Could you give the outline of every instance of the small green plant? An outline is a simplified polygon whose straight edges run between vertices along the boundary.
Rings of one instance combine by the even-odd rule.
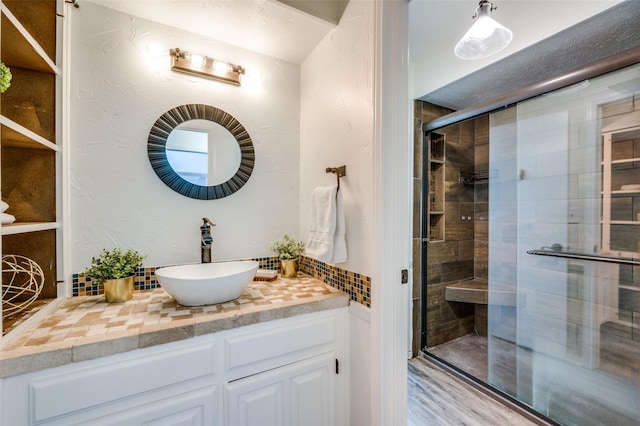
[[[11,83],[12,75],[9,68],[4,64],[4,63],[0,62],[0,93],[3,93],[10,87]]]
[[[93,281],[100,283],[108,279],[115,279],[124,278],[135,273],[135,269],[142,265],[142,261],[147,257],[140,254],[136,251],[130,249],[125,252],[118,248],[111,251],[103,249],[98,257],[93,257],[91,261],[91,266],[85,270],[85,274],[91,277]]]
[[[272,241],[270,245],[270,250],[277,252],[281,260],[287,260],[296,259],[299,255],[304,253],[305,249],[305,246],[303,242],[298,242],[295,237],[291,237],[285,234],[282,240]]]

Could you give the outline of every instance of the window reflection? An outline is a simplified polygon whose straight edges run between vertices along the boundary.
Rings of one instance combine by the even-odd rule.
[[[176,173],[186,180],[194,184],[202,186],[208,186],[208,136],[207,132],[201,130],[179,129],[174,129],[168,138],[166,152],[168,161]]]

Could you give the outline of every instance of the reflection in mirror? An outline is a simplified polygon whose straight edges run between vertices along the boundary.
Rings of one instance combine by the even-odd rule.
[[[187,181],[200,186],[209,186],[221,184],[232,178],[240,166],[241,154],[239,146],[232,134],[219,124],[205,120],[198,119],[187,121],[179,125],[168,136],[166,146],[166,153],[168,162],[176,173]]]
[[[245,185],[252,173],[255,161],[255,153],[252,140],[246,129],[235,117],[216,107],[200,104],[186,104],[168,110],[157,119],[149,133],[147,148],[150,163],[155,173],[169,188],[187,197],[204,200],[219,199],[233,194]]]

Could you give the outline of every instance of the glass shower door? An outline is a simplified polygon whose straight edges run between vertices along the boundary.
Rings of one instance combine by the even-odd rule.
[[[490,118],[490,164],[495,176],[489,187],[489,297],[488,382],[562,424],[584,425],[597,424],[634,425],[640,422],[640,189],[640,68],[635,66],[520,103],[516,106],[492,114]]]

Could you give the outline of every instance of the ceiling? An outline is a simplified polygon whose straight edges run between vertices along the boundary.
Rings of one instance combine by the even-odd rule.
[[[336,25],[342,15],[344,0],[307,1],[297,0],[273,0],[79,0],[80,8],[82,1],[86,1],[114,9],[132,15],[191,32],[209,38],[222,41],[239,47],[298,64],[302,62],[315,47]]]
[[[413,94],[415,98],[419,98],[468,74],[508,56],[617,4],[622,0],[491,0],[498,9],[490,14],[496,20],[513,31],[513,40],[504,50],[488,58],[477,60],[465,60],[457,58],[452,51],[456,43],[473,23],[472,17],[478,4],[478,0],[411,0],[409,4],[409,25],[410,59],[414,67],[414,83]]]
[[[300,65],[318,43],[336,27],[348,0],[79,0],[87,1],[108,7],[136,16],[181,29]],[[453,46],[472,23],[472,17],[479,0],[409,0],[409,28],[410,56],[413,67],[413,97],[419,98],[460,78],[529,46],[614,5],[622,0],[495,0],[494,4],[499,7],[491,16],[514,32],[513,43],[501,52],[484,60],[468,61],[458,59],[453,53]],[[373,0],[349,0],[352,2]]]
[[[455,110],[472,110],[481,105],[496,107],[504,106],[513,101],[512,95],[518,91],[520,97],[526,92],[528,97],[535,94],[520,90],[526,87],[535,88],[534,92],[560,88],[568,84],[580,82],[586,76],[576,71],[586,67],[594,71],[590,65],[616,54],[626,54],[640,45],[640,32],[637,27],[640,20],[640,1],[633,0],[620,3],[602,12],[494,62],[478,70],[430,92],[419,99]]]

